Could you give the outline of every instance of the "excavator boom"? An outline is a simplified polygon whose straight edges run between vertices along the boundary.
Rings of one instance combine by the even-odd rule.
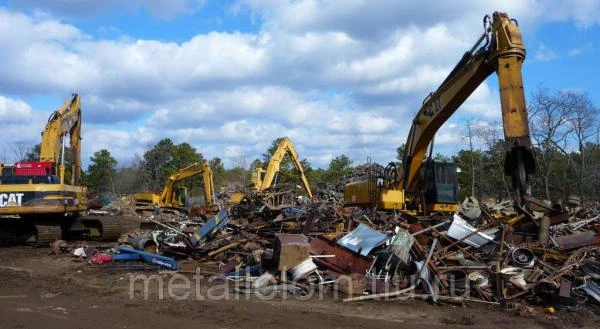
[[[42,135],[40,154],[40,162],[51,162],[56,166],[60,166],[61,183],[64,181],[64,167],[65,149],[64,140],[66,135],[69,134],[70,138],[71,163],[72,167],[71,174],[71,184],[76,185],[81,185],[81,158],[80,154],[81,150],[81,103],[79,94],[73,94],[72,98],[64,103],[62,107],[52,113],[48,120]]]
[[[348,184],[345,189],[345,205],[377,205],[385,209],[403,209],[431,211],[455,211],[457,207],[457,189],[456,168],[454,164],[440,163],[426,157],[427,148],[432,146],[434,136],[441,127],[487,77],[496,72],[500,89],[502,116],[506,146],[505,173],[512,177],[514,187],[522,199],[529,194],[528,175],[535,172],[535,163],[532,152],[521,70],[526,53],[517,22],[503,13],[496,12],[491,16],[484,16],[484,32],[472,49],[465,54],[441,85],[425,99],[412,124],[405,146],[402,173],[392,180],[370,178],[366,180]]]

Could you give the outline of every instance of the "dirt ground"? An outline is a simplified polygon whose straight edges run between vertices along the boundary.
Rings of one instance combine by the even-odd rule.
[[[49,255],[48,249],[21,246],[0,248],[0,328],[174,328],[202,327],[217,328],[411,328],[425,326],[429,328],[571,328],[600,328],[600,317],[592,314],[565,312],[549,315],[538,309],[536,314],[525,317],[520,316],[514,311],[501,310],[494,306],[475,304],[463,305],[431,305],[421,300],[403,301],[368,301],[345,303],[327,296],[323,300],[315,296],[309,300],[275,298],[267,300],[230,293],[221,300],[199,300],[193,297],[180,301],[167,297],[159,300],[158,285],[149,284],[150,289],[148,301],[141,292],[142,282],[135,282],[131,298],[129,275],[150,275],[159,273],[143,265],[110,267],[95,266],[76,261],[69,256],[55,257]],[[207,292],[207,283],[203,282],[202,294]]]

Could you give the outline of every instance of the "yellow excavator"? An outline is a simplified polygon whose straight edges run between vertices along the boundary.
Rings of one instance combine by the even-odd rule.
[[[384,170],[364,180],[347,184],[344,193],[344,205],[349,206],[362,206],[390,210],[398,210],[424,214],[431,212],[452,212],[458,210],[458,194],[457,169],[455,164],[434,161],[431,156],[435,134],[440,128],[483,81],[494,72],[498,75],[505,142],[505,173],[512,177],[513,188],[517,190],[518,200],[531,195],[527,177],[535,172],[535,161],[533,156],[526,108],[521,69],[526,53],[517,21],[508,17],[505,13],[495,12],[492,16],[486,15],[484,19],[484,32],[471,50],[466,53],[439,87],[426,98],[414,119],[405,146],[402,162],[403,168],[397,168],[393,162]],[[425,157],[429,146],[429,157]]]
[[[301,181],[303,187],[309,198],[313,197],[310,187],[300,160],[292,142],[288,137],[281,137],[277,148],[273,154],[266,169],[259,167],[255,168],[252,173],[250,186],[253,191],[260,192],[266,190],[273,186],[275,182],[280,169],[281,162],[286,154],[289,156],[296,169],[297,174]],[[245,194],[240,192],[232,193],[230,204],[237,204],[244,198]]]
[[[62,107],[51,114],[42,134],[39,161],[20,161],[11,166],[1,166],[0,173],[0,213],[2,224],[11,224],[0,229],[7,237],[9,229],[21,234],[32,233],[36,244],[42,246],[60,238],[70,232],[86,233],[91,237],[101,239],[117,238],[120,233],[120,224],[97,216],[80,216],[87,208],[86,187],[82,185],[81,166],[81,102],[79,94],[73,94],[72,98],[66,101]],[[67,134],[69,137],[70,163],[70,176],[66,178],[65,158]]]
[[[204,187],[205,209],[211,209],[215,207],[214,196],[214,192],[213,173],[208,161],[205,160],[200,163],[195,163],[179,170],[169,177],[161,193],[159,194],[151,192],[143,192],[135,194],[136,211],[141,212],[158,207],[174,212],[182,212],[186,213],[185,204],[184,200],[187,194],[187,188],[183,186],[177,186],[180,181],[202,174],[203,178]]]
[[[296,169],[298,175],[309,198],[312,198],[312,193],[299,158],[291,140],[287,137],[283,137],[280,142],[277,148],[273,154],[270,160],[266,170],[261,167],[257,167],[252,174],[251,183],[254,189],[258,191],[262,191],[272,186],[280,169],[281,162],[286,154],[290,157]]]

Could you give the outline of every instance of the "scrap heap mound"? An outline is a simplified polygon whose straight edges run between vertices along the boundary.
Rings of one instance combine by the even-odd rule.
[[[378,173],[382,173],[384,171],[384,167],[376,163],[364,163],[366,164],[359,165],[353,168],[351,172],[342,179],[335,183],[327,185],[316,193],[316,198],[320,201],[326,202],[330,204],[341,205],[343,204],[344,190],[344,186],[349,183],[365,179]]]
[[[339,203],[319,196],[309,201],[303,198],[294,198],[275,206],[266,201],[264,195],[241,187],[229,187],[222,195],[242,191],[247,194],[240,205],[220,210],[215,214],[162,219],[156,214],[144,219],[155,225],[148,230],[136,230],[120,240],[139,251],[172,258],[155,263],[174,264],[183,259],[193,260],[201,271],[217,274],[220,279],[238,281],[236,292],[258,294],[274,290],[306,295],[313,289],[345,293],[344,302],[369,299],[422,298],[434,303],[485,303],[526,312],[548,309],[580,309],[584,306],[594,308],[600,303],[600,203],[560,205],[531,200],[525,208],[510,202],[486,203],[467,197],[457,214],[436,214],[419,218],[406,214],[341,207]],[[135,214],[132,206],[127,206],[127,199],[119,199],[105,207]],[[380,167],[364,166],[357,168],[345,181],[357,179]],[[120,255],[117,249],[115,259],[131,259]]]

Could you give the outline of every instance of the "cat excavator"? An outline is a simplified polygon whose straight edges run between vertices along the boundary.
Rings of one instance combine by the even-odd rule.
[[[0,165],[0,240],[18,240],[20,236],[28,236],[31,232],[32,243],[42,246],[73,233],[79,233],[95,239],[109,240],[120,236],[121,226],[114,220],[98,216],[84,215],[88,205],[86,196],[87,188],[82,184],[81,165],[81,102],[79,94],[73,94],[71,99],[67,100],[62,107],[52,113],[48,120],[42,135],[40,147],[39,161],[21,161],[11,165]],[[70,163],[68,177],[65,158],[67,134],[69,138]]]
[[[136,211],[141,213],[149,209],[154,210],[157,206],[172,212],[186,212],[184,200],[187,194],[187,187],[177,185],[184,180],[201,174],[203,177],[205,205],[205,209],[212,209],[215,207],[214,196],[213,172],[207,160],[205,160],[200,163],[194,163],[177,171],[169,177],[161,193],[143,192],[135,194]]]
[[[313,197],[310,187],[300,160],[291,140],[287,137],[282,137],[268,164],[267,168],[258,167],[252,172],[250,188],[254,191],[259,192],[264,191],[274,186],[277,176],[279,172],[281,163],[286,154],[289,156],[295,166],[296,172],[309,199]],[[230,204],[236,205],[244,198],[245,194],[240,192],[232,193]]]
[[[505,13],[495,12],[492,16],[486,15],[484,19],[484,32],[472,48],[462,58],[438,88],[426,98],[414,119],[405,146],[401,169],[392,163],[383,170],[364,180],[347,184],[344,193],[344,205],[370,207],[388,210],[396,210],[422,214],[433,212],[455,212],[458,208],[458,195],[457,168],[455,164],[436,161],[431,156],[435,134],[440,128],[487,77],[496,72],[500,91],[502,118],[505,141],[505,174],[511,177],[519,203],[530,195],[529,176],[535,172],[536,166],[532,151],[521,69],[526,53],[517,21],[508,17]],[[429,157],[425,156],[429,147]]]

